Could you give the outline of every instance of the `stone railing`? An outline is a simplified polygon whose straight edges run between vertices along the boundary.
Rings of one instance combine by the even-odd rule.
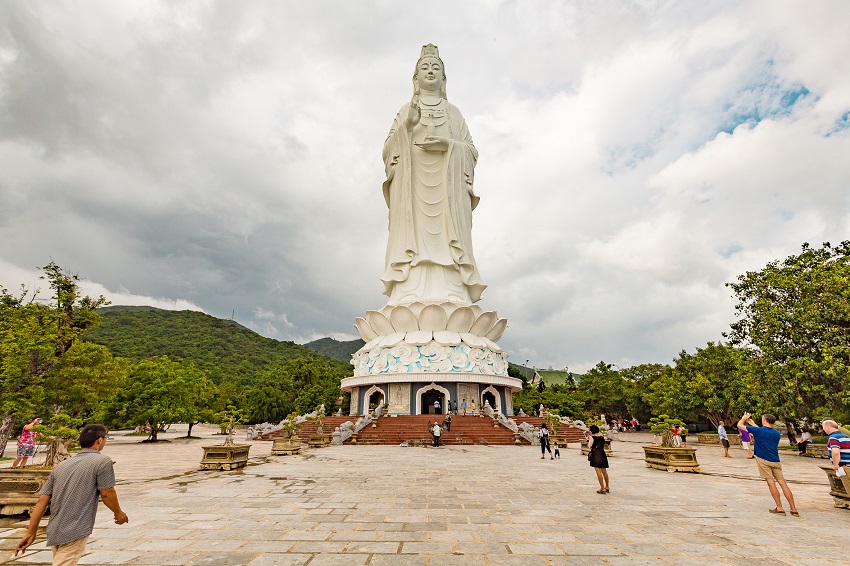
[[[359,418],[356,422],[346,421],[334,430],[332,444],[339,445],[343,444],[355,434],[359,433],[363,429],[377,421],[382,414],[384,406],[383,400],[374,410]]]
[[[289,419],[284,419],[277,424],[263,423],[255,426],[255,437],[269,435],[282,430],[289,421]],[[320,414],[324,415],[324,404],[322,404],[320,408],[304,415],[297,416],[294,421],[296,425],[303,424],[309,420],[316,419]]]

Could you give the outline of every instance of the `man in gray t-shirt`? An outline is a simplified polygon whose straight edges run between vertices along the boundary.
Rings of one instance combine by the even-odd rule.
[[[113,511],[116,524],[128,523],[128,516],[121,510],[117,497],[112,460],[100,452],[106,444],[107,430],[103,425],[94,424],[84,427],[78,440],[82,450],[72,458],[62,462],[53,469],[46,483],[39,493],[40,497],[31,515],[29,527],[16,548],[15,553],[24,552],[35,540],[40,521],[49,504],[51,513],[47,528],[47,545],[53,549],[54,564],[76,565],[83,553],[89,536],[93,530],[95,521],[99,495],[107,507]]]

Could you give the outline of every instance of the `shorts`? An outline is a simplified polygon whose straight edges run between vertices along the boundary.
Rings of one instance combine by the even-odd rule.
[[[721,439],[720,441],[723,447],[725,448],[729,448],[730,444],[728,440],[729,439]]]
[[[35,445],[19,445],[17,451],[17,457],[24,457],[28,458],[34,456],[35,452]]]
[[[756,457],[757,464],[759,472],[762,478],[769,481],[771,480],[784,481],[784,477],[781,464],[780,462],[772,462]]]
[[[743,449],[748,450],[749,448],[749,442],[743,441],[741,442],[742,448]]]

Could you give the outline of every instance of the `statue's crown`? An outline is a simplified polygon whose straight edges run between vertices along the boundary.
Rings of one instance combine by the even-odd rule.
[[[423,46],[422,49],[420,59],[430,56],[433,57],[440,58],[439,55],[438,47],[430,43]]]

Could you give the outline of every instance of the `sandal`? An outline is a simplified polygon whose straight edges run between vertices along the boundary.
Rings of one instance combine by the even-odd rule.
[[[601,490],[597,490],[596,493],[601,494],[605,494],[606,492],[604,490],[600,489]]]
[[[769,510],[770,513],[781,515],[786,515],[786,513],[783,509],[783,511],[781,511],[776,508],[774,508]]]
[[[790,515],[797,517],[801,516],[799,515],[801,514],[797,511],[790,511]]]

